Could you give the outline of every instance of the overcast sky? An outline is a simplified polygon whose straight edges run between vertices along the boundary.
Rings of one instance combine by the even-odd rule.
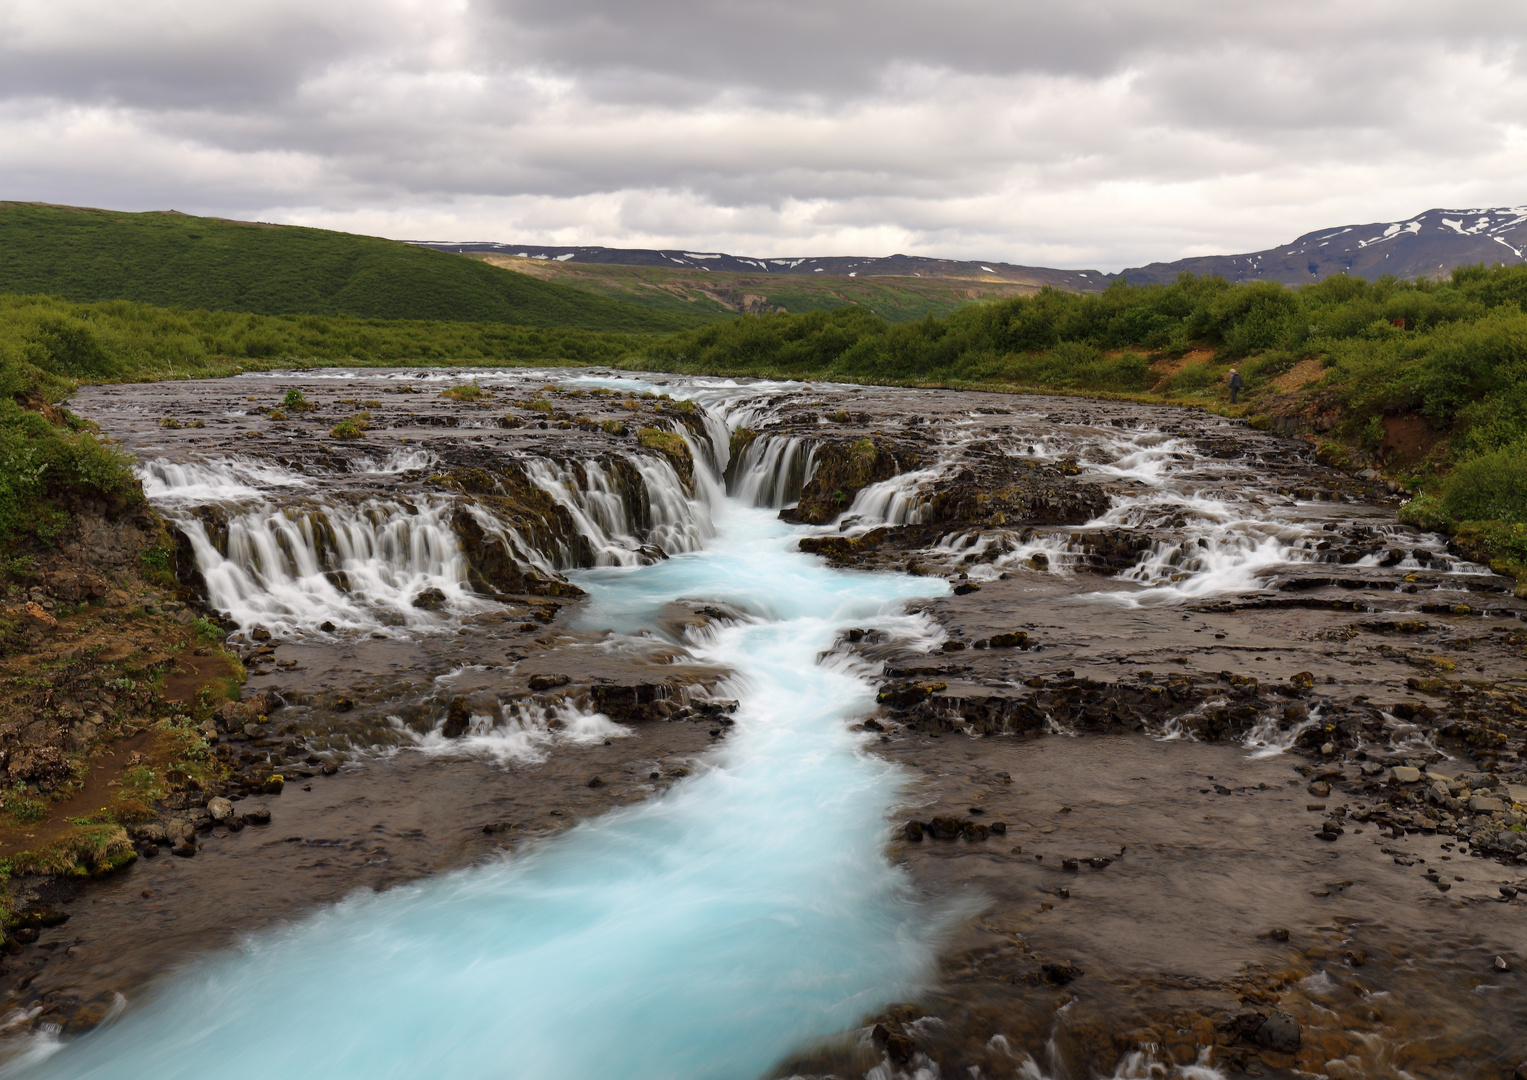
[[[1265,248],[1325,225],[1402,219],[1425,209],[1527,204],[1527,4],[1392,0],[1046,0],[51,0],[0,0],[0,197],[134,210],[155,209],[317,225],[408,239],[469,239],[678,248],[775,256],[913,253],[1111,270],[1152,260]]]

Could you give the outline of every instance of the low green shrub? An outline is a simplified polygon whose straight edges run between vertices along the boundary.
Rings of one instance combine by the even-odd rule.
[[[1470,458],[1458,465],[1444,482],[1441,511],[1458,521],[1499,521],[1510,524],[1527,523],[1527,442]]]

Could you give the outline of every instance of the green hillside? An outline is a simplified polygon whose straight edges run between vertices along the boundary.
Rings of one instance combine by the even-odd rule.
[[[45,294],[79,302],[123,299],[169,307],[275,315],[344,315],[368,318],[481,322],[650,333],[675,330],[714,321],[708,314],[657,310],[517,274],[476,261],[395,241],[317,229],[192,217],[172,212],[131,213],[20,203],[0,203],[0,293]]]
[[[968,279],[949,276],[873,275],[850,277],[840,274],[808,275],[730,272],[629,265],[566,262],[469,251],[465,256],[544,280],[663,311],[686,312],[694,325],[724,321],[739,313],[757,314],[782,310],[795,314],[857,306],[892,323],[916,322],[930,315],[944,316],[973,303],[1033,294],[1040,288],[1030,283],[998,279]]]

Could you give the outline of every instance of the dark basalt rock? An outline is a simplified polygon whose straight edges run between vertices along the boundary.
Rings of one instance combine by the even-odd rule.
[[[908,456],[901,460],[886,446],[871,438],[863,438],[849,444],[827,443],[817,450],[817,472],[804,487],[798,505],[781,511],[780,518],[791,522],[817,525],[825,523],[846,510],[860,490],[870,484],[887,480],[915,465],[916,456]]]
[[[466,733],[470,726],[470,709],[466,696],[457,696],[452,698],[448,706],[447,717],[442,728],[442,735],[446,738],[452,739],[459,738]]]
[[[473,589],[486,595],[537,595],[575,597],[583,595],[583,590],[559,577],[550,578],[533,569],[524,568],[498,536],[488,533],[469,512],[462,509],[453,514],[452,527],[459,540],[468,568],[468,582]]]
[[[432,587],[423,590],[412,598],[412,606],[418,609],[427,610],[437,610],[445,604],[446,597],[443,591],[437,588]]]
[[[661,684],[651,683],[633,684],[601,684],[590,687],[590,695],[597,710],[618,721],[639,722],[667,719],[675,710],[668,700],[669,688]]]
[[[1279,1011],[1272,1013],[1262,1020],[1253,1035],[1254,1042],[1277,1052],[1292,1053],[1300,1048],[1302,1041],[1298,1023],[1293,1017],[1286,1013]]]

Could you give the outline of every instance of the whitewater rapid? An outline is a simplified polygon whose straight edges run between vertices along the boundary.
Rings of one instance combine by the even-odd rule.
[[[643,567],[609,567],[582,572],[589,625],[634,633],[675,597],[718,599],[749,613],[747,620],[703,631],[689,643],[701,659],[736,672],[728,688],[740,701],[733,735],[700,772],[656,800],[607,814],[528,852],[378,895],[360,894],[286,928],[253,936],[239,949],[201,961],[91,1035],[11,1067],[11,1076],[168,1080],[179,1077],[470,1078],[751,1078],[814,1037],[853,1028],[879,1007],[910,995],[931,970],[938,924],[883,855],[890,811],[901,791],[898,770],[865,753],[849,722],[874,708],[867,666],[831,649],[844,626],[873,627],[931,644],[932,626],[902,612],[906,598],[944,593],[942,579],[837,571],[794,551],[794,531],[764,511],[733,504],[717,508],[717,533],[704,550]]]

